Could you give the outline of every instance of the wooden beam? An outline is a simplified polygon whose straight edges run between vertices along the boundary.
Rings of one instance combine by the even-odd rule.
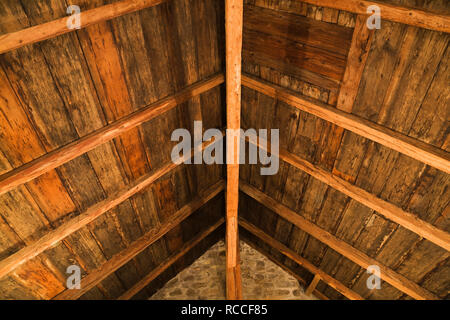
[[[356,0],[347,0],[343,1],[329,0],[302,0],[300,1],[318,6],[320,6],[352,12],[358,14],[367,15],[367,8],[372,5],[377,5],[380,9],[380,14],[382,19],[428,29],[450,33],[450,16],[425,10],[389,4],[382,3],[374,1]]]
[[[342,255],[365,269],[372,265],[377,265],[380,269],[382,279],[401,291],[416,299],[431,300],[439,299],[438,297],[415,283],[360,251],[309,221],[294,211],[276,201],[257,189],[242,181],[240,183],[240,189],[245,193],[291,223],[331,248]]]
[[[87,135],[65,146],[55,150],[20,167],[0,176],[0,195],[49,171],[91,150],[104,143],[109,141],[123,133],[170,110],[180,104],[225,82],[223,74],[218,74],[206,79],[198,82],[173,95],[169,96],[150,105],[106,126]]]
[[[51,231],[38,240],[28,245],[0,262],[0,279],[4,276],[22,264],[38,255],[73,233],[90,223],[106,212],[147,187],[152,183],[172,170],[179,165],[171,162],[156,171],[143,176],[132,183],[128,187],[113,194],[104,200],[92,206],[82,213],[66,222],[57,228]],[[201,145],[202,150],[207,146],[215,142],[208,142]],[[183,159],[184,160],[192,157],[192,150],[189,155],[185,155]],[[197,153],[199,150],[195,150]]]
[[[339,110],[328,105],[303,96],[293,91],[247,75],[242,75],[242,82],[243,85],[273,98],[284,102],[300,110],[307,112],[353,132],[359,135],[383,145],[445,172],[450,174],[450,153],[446,151],[410,137],[365,119],[343,111]]]
[[[226,146],[227,158],[227,179],[226,202],[226,283],[227,299],[233,300],[242,298],[241,277],[239,258],[238,219],[238,205],[239,163],[239,151],[240,141],[239,137],[241,104],[241,64],[242,42],[243,18],[243,0],[225,0],[225,6],[226,56],[226,82],[227,142]]]
[[[274,263],[287,272],[299,281],[301,285],[306,286],[307,282],[301,277],[291,269],[285,265],[281,263],[275,259],[269,254],[250,241],[246,240],[243,240],[250,246],[262,254],[268,259]],[[316,289],[313,293],[315,295],[320,299],[323,300],[329,300],[329,298],[322,293]]]
[[[342,83],[340,89],[336,107],[341,110],[347,112],[351,112],[359,87],[360,82],[370,49],[373,37],[374,31],[367,28],[366,23],[366,17],[362,15],[358,15],[353,33],[350,49],[347,57],[347,61]]]
[[[0,54],[34,43],[55,37],[76,30],[67,28],[67,21],[69,16],[62,18],[38,25],[0,36]],[[80,28],[82,28],[127,14],[134,12],[163,3],[166,0],[126,0],[106,5],[89,10],[80,13],[80,17],[81,21]]]
[[[84,277],[81,281],[81,289],[67,289],[52,299],[59,300],[70,300],[78,298],[95,286],[125,264],[131,260],[149,246],[157,241],[178,225],[193,213],[213,198],[224,189],[224,182],[220,181],[208,190],[208,193],[198,196],[192,201],[173,214],[168,222],[156,228],[151,230],[141,237],[129,245],[126,249],[115,255],[101,266]]]
[[[366,206],[378,212],[388,219],[396,223],[441,247],[450,252],[450,234],[436,227],[429,223],[422,220],[414,214],[405,211],[395,205],[388,202],[370,193],[363,189],[358,187],[339,177],[311,163],[284,149],[280,148],[278,157],[282,160],[299,169]],[[270,151],[270,144],[266,142],[261,143],[263,139],[259,138],[258,146]]]
[[[265,242],[273,248],[277,250],[285,256],[299,264],[312,273],[322,278],[324,282],[348,298],[352,300],[364,300],[361,296],[352,290],[348,288],[340,282],[329,275],[289,248],[283,244],[267,234],[263,231],[254,225],[244,219],[240,218],[239,221],[240,226],[241,226],[260,239]],[[315,285],[314,287],[309,294],[315,289]]]
[[[223,224],[226,219],[222,218],[221,219],[189,241],[185,243],[181,249],[177,252],[171,255],[158,266],[142,279],[118,298],[118,300],[126,300],[130,299],[139,292],[143,289],[152,281],[179,259],[183,256],[190,250],[194,247],[201,241],[213,232]]]
[[[308,295],[310,295],[315,289],[317,285],[321,279],[321,277],[317,274],[316,274],[308,287],[305,292]]]

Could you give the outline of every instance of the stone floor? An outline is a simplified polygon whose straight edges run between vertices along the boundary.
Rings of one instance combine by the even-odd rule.
[[[162,299],[225,299],[225,246],[224,241],[219,241],[190,266],[181,272],[150,298],[151,300]],[[240,247],[243,294],[243,299],[278,299],[305,300],[318,299],[312,295],[307,296],[304,292],[304,288],[300,285],[296,279],[241,240]]]

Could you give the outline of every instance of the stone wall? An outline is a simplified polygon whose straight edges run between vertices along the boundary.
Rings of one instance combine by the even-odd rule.
[[[224,241],[221,240],[213,246],[191,265],[165,284],[165,285],[149,299],[225,299],[225,248]],[[299,284],[297,280],[263,255],[246,244],[241,240],[240,247],[243,294],[243,299],[289,299],[302,300],[317,299],[314,295],[307,296],[304,292],[304,288]]]

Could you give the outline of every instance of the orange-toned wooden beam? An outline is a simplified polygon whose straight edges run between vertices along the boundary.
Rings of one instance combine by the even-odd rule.
[[[149,246],[157,241],[206,203],[220,193],[224,188],[224,182],[220,181],[209,189],[206,193],[200,195],[192,201],[174,213],[169,221],[161,226],[150,231],[143,236],[132,243],[125,249],[114,256],[97,269],[91,272],[81,280],[80,289],[67,289],[52,299],[59,300],[70,300],[77,299],[110,275],[135,257]]]
[[[377,5],[380,9],[380,13],[381,19],[383,19],[423,28],[450,33],[450,16],[445,14],[391,4],[387,4],[374,1],[356,0],[347,0],[343,1],[329,0],[300,0],[303,2],[319,6],[327,7],[352,12],[358,14],[362,14],[367,15],[367,8],[372,5]]]
[[[11,33],[5,34],[0,36],[0,54],[34,43],[48,39],[76,30],[67,28],[67,21],[69,16],[62,18]],[[90,25],[98,23],[140,10],[160,4],[167,0],[125,0],[80,12],[81,21],[80,28],[84,28]]]
[[[152,183],[172,170],[176,168],[179,164],[170,162],[154,172],[148,174],[143,176],[132,183],[128,187],[113,194],[104,200],[92,206],[79,215],[69,220],[57,228],[51,231],[38,240],[18,251],[0,262],[0,278],[4,276],[22,264],[38,255],[73,233],[90,223],[106,212],[150,185]],[[207,142],[202,144],[201,148],[202,150],[207,146],[215,142]],[[183,160],[192,157],[192,152],[188,155],[184,155]],[[199,150],[195,150],[197,153]]]
[[[441,247],[450,252],[450,234],[422,220],[415,215],[405,211],[399,207],[386,201],[363,189],[358,187],[335,175],[311,163],[284,149],[280,149],[278,155],[280,159],[301,170],[333,188],[341,192],[362,204],[378,212],[388,219],[396,223]],[[257,143],[258,147],[270,150],[270,145],[266,142],[261,143],[261,137]]]
[[[399,290],[416,299],[425,300],[438,300],[438,297],[422,287],[393,270],[384,265],[340,239],[306,219],[294,211],[283,205],[247,183],[240,181],[240,187],[241,191],[248,195],[302,230],[331,248],[340,254],[357,264],[366,269],[372,265],[376,265],[380,268],[381,274],[381,278]]]
[[[4,174],[0,176],[0,195],[49,171],[87,152],[104,143],[109,141],[123,133],[170,110],[180,104],[219,85],[224,82],[224,78],[223,74],[218,74],[206,79],[198,82],[186,88],[175,94],[151,104],[146,107],[131,114],[65,146],[55,150],[20,167]]]
[[[171,255],[165,260],[157,267],[141,280],[119,297],[118,300],[126,300],[130,299],[139,292],[143,289],[152,281],[171,266],[175,262],[181,257],[183,256],[205,238],[213,232],[222,225],[225,219],[221,217],[221,219],[191,240],[185,243],[181,249],[177,252]]]
[[[269,245],[273,248],[277,250],[285,256],[302,266],[309,271],[317,276],[321,277],[328,285],[336,290],[348,298],[352,300],[364,300],[361,296],[352,290],[348,288],[340,282],[329,275],[292,250],[263,231],[256,226],[249,222],[244,219],[240,218],[239,221],[240,226],[241,226],[260,239]],[[314,286],[309,294],[313,292],[316,286]]]
[[[373,122],[340,110],[328,105],[303,96],[293,91],[247,75],[242,75],[242,84],[247,87],[284,102],[300,110],[307,112],[355,133],[415,159],[450,174],[450,153],[446,151],[410,137]]]
[[[226,146],[227,166],[226,214],[226,287],[227,299],[233,300],[242,298],[241,277],[239,258],[238,215],[238,200],[239,192],[238,188],[239,180],[239,151],[240,141],[239,137],[241,104],[241,64],[242,42],[243,18],[243,0],[226,0],[225,5],[226,51],[226,92],[227,142]]]

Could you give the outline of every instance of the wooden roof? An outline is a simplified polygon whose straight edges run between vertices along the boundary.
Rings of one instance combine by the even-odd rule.
[[[90,0],[80,1],[8,0],[0,2],[0,299],[145,299],[226,234],[227,254],[227,298],[241,299],[238,240],[245,240],[308,286],[309,291],[324,299],[449,299],[450,285],[450,156],[449,121],[450,117],[449,60],[450,7],[448,1],[390,0],[378,1],[274,0]],[[280,169],[276,175],[262,177],[259,165],[178,164],[171,162],[172,132],[179,127],[193,131],[193,121],[202,119],[204,128],[280,129]],[[67,267],[75,264],[82,268],[81,290],[66,289]],[[383,24],[379,30],[366,28],[367,5],[379,5]],[[80,5],[82,27],[78,30],[68,30],[66,7],[72,4]],[[366,288],[367,268],[372,265],[380,266],[382,285],[378,291]]]

